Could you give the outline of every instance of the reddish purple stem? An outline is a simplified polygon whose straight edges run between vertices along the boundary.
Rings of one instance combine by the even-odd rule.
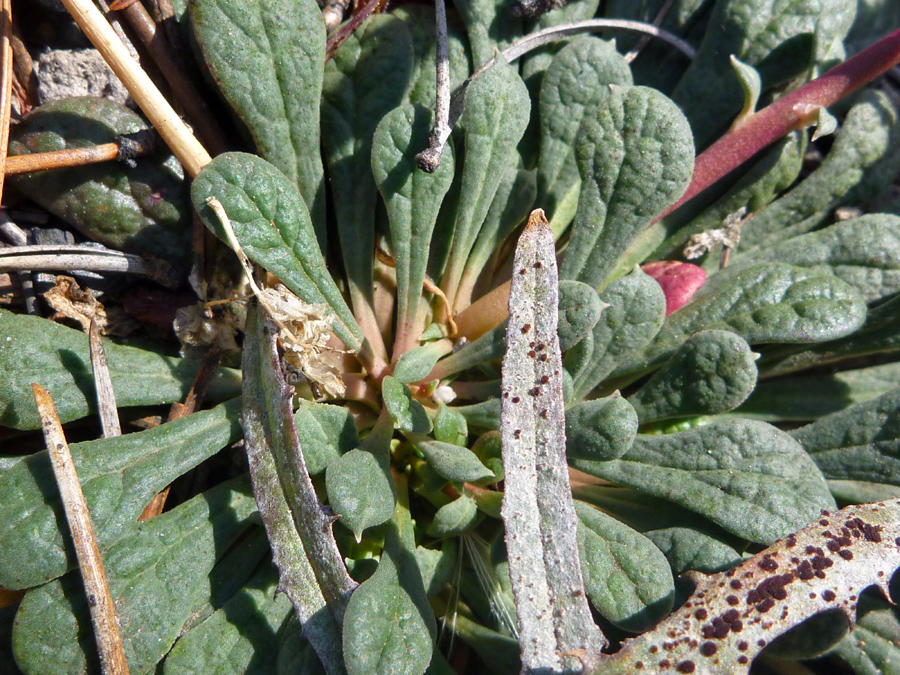
[[[691,183],[682,197],[659,216],[658,220],[671,212],[753,157],[757,153],[794,130],[806,127],[815,121],[818,108],[830,106],[867,84],[900,62],[900,28],[868,48],[796,90],[787,94],[760,111],[748,117],[742,124],[730,130],[697,157]]]

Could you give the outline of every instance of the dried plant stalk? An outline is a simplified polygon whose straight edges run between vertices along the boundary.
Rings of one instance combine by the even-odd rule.
[[[55,405],[48,391],[38,384],[31,384],[40,417],[52,467],[58,484],[64,509],[72,536],[81,574],[83,579],[100,658],[103,675],[125,675],[129,672],[113,603],[100,553],[91,522],[89,512]]]

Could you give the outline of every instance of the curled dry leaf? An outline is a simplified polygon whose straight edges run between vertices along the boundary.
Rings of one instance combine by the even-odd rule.
[[[173,327],[177,336],[184,347],[205,348],[213,348],[223,351],[230,351],[238,348],[235,338],[236,332],[239,328],[236,317],[229,312],[223,313],[201,302],[177,309]]]
[[[715,250],[718,246],[730,249],[737,247],[740,241],[741,231],[747,212],[747,207],[742,208],[725,218],[722,228],[705,231],[691,236],[683,252],[685,257],[690,260],[698,258],[706,253]]]
[[[92,319],[97,325],[101,334],[126,336],[137,328],[137,323],[118,307],[107,308],[95,297],[91,291],[82,289],[73,277],[61,275],[56,277],[55,286],[42,294],[48,305],[58,313],[57,318],[68,318],[78,323],[86,333],[89,329]]]
[[[284,361],[286,365],[295,367],[309,380],[319,386],[331,397],[340,397],[345,393],[345,387],[338,369],[326,356],[330,350],[328,343],[332,333],[333,319],[324,304],[308,304],[289,291],[285,286],[279,284],[276,288],[262,290],[259,297],[260,301],[273,317],[280,328],[279,338],[284,350]]]

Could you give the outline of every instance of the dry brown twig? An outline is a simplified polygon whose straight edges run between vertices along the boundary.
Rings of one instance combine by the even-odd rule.
[[[72,536],[81,574],[83,579],[100,658],[103,675],[128,675],[129,672],[116,616],[114,603],[110,592],[102,559],[93,529],[89,512],[55,405],[48,391],[41,386],[33,383],[32,387],[52,466],[59,488],[64,509]]]
[[[108,438],[121,435],[121,430],[108,362],[102,343],[99,329],[96,321],[92,320],[88,331],[90,355],[96,391],[99,414],[104,438]]]
[[[140,66],[131,56],[100,11],[88,0],[62,0],[68,11],[122,82],[132,97],[172,150],[190,176],[195,177],[203,167],[211,161],[210,155],[180,118]]]
[[[13,65],[12,27],[11,0],[0,0],[0,198],[2,198],[4,179],[3,173],[5,167],[8,150],[12,97]]]

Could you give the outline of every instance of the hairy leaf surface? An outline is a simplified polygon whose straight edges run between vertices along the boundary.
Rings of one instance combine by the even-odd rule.
[[[673,102],[655,90],[643,87],[617,87],[586,115],[576,139],[575,152],[582,183],[577,212],[565,258],[560,271],[561,278],[583,281],[600,291],[608,282],[608,277],[619,257],[638,234],[664,209],[681,196],[688,184],[693,170],[694,151],[690,126]]]
[[[685,341],[659,371],[654,374],[628,401],[636,411],[641,423],[676,417],[682,417],[721,413],[735,408],[749,396],[757,383],[757,370],[755,362],[758,357],[743,339],[731,332],[716,330],[696,333]]]
[[[604,462],[571,459],[572,466],[593,475],[666,499],[706,517],[732,533],[754,542],[769,543],[796,530],[816,517],[821,509],[833,507],[833,501],[824,479],[802,447],[787,434],[764,423],[737,419],[711,424],[686,431],[657,436],[639,435],[631,449],[621,459]]]
[[[60,418],[64,423],[84,417],[96,410],[96,394],[89,353],[88,338],[84,333],[38,317],[16,314],[0,309],[0,372],[0,424],[17,429],[38,429],[42,426],[35,407],[31,383],[38,382],[51,392]],[[118,407],[124,407],[170,403],[185,399],[200,366],[199,362],[166,356],[148,350],[119,345],[104,338],[103,342]],[[219,400],[239,395],[241,382],[239,371],[220,367],[207,392],[208,399]]]
[[[602,616],[614,624],[630,631],[639,632],[651,627],[671,611],[674,598],[674,582],[666,559],[658,548],[644,536],[598,510],[579,502],[574,502],[579,521],[578,530],[578,544],[586,590],[593,605]]]
[[[234,152],[217,156],[193,181],[191,195],[195,207],[209,229],[224,242],[228,242],[221,223],[205,201],[212,196],[220,201],[230,221],[234,234],[247,257],[274,275],[304,301],[311,304],[326,304],[334,315],[334,332],[352,351],[359,351],[362,343],[362,333],[328,271],[314,233],[308,210],[295,186],[271,164],[254,155]]]
[[[224,484],[198,496],[167,513],[144,522],[132,524],[127,534],[104,552],[104,562],[129,665],[136,672],[149,672],[160,661],[193,617],[220,606],[247,580],[267,550],[266,540],[260,530],[226,556],[228,549],[249,526],[256,506],[246,481],[234,485]],[[75,572],[28,591],[19,608],[13,639],[16,660],[28,673],[53,675],[82,672],[96,657],[87,600],[80,577]]]
[[[249,129],[260,155],[279,169],[297,186],[306,204],[320,242],[324,243],[325,191],[320,150],[319,105],[322,89],[325,48],[325,28],[321,11],[313,0],[287,1],[198,0],[189,4],[194,33],[210,74],[233,110]]]
[[[237,400],[208,411],[202,411],[142,432],[111,438],[71,444],[71,451],[101,550],[111,546],[130,530],[151,498],[173,480],[240,437],[240,406]],[[43,451],[29,456],[0,474],[0,573],[0,586],[10,589],[31,587],[58,577],[77,564],[70,538],[65,533],[65,518],[47,452]]]

